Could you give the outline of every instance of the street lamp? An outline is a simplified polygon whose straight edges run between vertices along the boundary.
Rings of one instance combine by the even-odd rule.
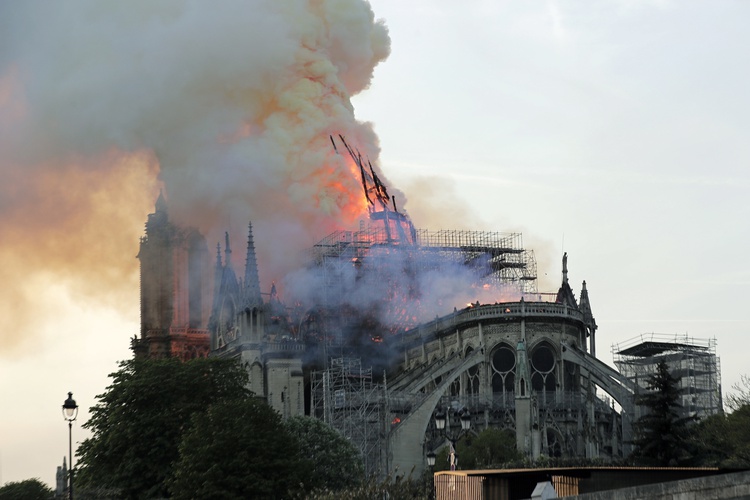
[[[427,481],[426,488],[428,492],[428,499],[432,500],[434,497],[434,466],[436,462],[436,455],[433,451],[429,451],[426,455],[426,459],[429,470],[429,476],[427,476]]]
[[[63,403],[62,407],[64,419],[68,421],[69,427],[69,473],[68,496],[69,500],[73,500],[73,470],[72,447],[72,424],[76,419],[78,411],[78,406],[72,396],[72,392],[68,392],[68,397]]]
[[[456,470],[458,459],[456,452],[456,444],[462,435],[470,429],[471,425],[471,415],[467,407],[457,411],[450,407],[446,409],[438,408],[434,416],[436,429],[442,433],[451,443],[450,454],[449,458],[451,470]],[[454,434],[452,430],[451,420],[456,420],[460,421],[460,430]],[[428,464],[430,459],[428,454]],[[434,455],[433,457],[433,465],[434,463]]]

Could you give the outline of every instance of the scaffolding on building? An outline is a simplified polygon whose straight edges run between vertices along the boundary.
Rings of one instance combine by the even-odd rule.
[[[385,316],[391,318],[392,331],[413,327],[420,322],[420,278],[429,273],[447,275],[459,273],[471,280],[471,286],[478,289],[496,290],[498,294],[517,297],[537,295],[537,269],[533,252],[523,249],[522,235],[518,233],[448,230],[435,231],[415,230],[415,244],[394,243],[380,224],[366,224],[362,222],[358,231],[335,231],[313,246],[308,253],[309,267],[319,273],[320,292],[317,298],[324,307],[338,307],[351,299],[353,281],[360,286],[379,289],[384,309],[391,310]]]
[[[388,412],[384,387],[373,382],[371,368],[363,369],[359,358],[331,358],[328,368],[321,372],[312,372],[311,377],[311,415],[324,421],[336,429],[360,450],[365,470],[368,474],[380,474],[386,470],[386,445],[385,416]]]
[[[649,376],[655,373],[657,364],[664,359],[672,375],[680,378],[682,416],[694,416],[700,419],[723,412],[720,373],[720,360],[716,354],[716,339],[693,339],[685,335],[667,335],[650,333],[645,334],[620,344],[613,345],[612,352],[614,361],[620,372],[633,382],[638,391],[646,391]]]
[[[501,284],[516,284],[522,293],[537,293],[536,277],[537,269],[533,251],[524,250],[521,233],[511,233],[457,230],[446,230],[434,231],[416,229],[416,245],[393,244],[380,224],[361,224],[358,231],[337,231],[330,234],[311,248],[309,257],[314,265],[323,266],[330,259],[358,262],[365,265],[367,258],[387,252],[408,256],[415,270],[431,269],[448,264],[459,264],[479,271],[478,277]]]

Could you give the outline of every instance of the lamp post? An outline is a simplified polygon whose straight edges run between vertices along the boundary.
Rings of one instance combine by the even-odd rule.
[[[78,411],[78,406],[72,396],[72,392],[68,392],[68,397],[64,402],[62,406],[64,419],[68,421],[69,427],[69,461],[70,467],[69,471],[68,492],[68,499],[73,500],[73,470],[72,447],[72,424],[76,419]]]
[[[432,500],[434,497],[434,466],[436,462],[436,455],[433,451],[429,451],[426,455],[426,461],[429,468],[429,479],[428,483],[427,488],[429,492],[428,499]]]
[[[436,460],[436,454],[431,451],[427,453],[426,457],[427,461],[427,465],[432,469],[432,467],[434,467]]]
[[[471,415],[468,409],[464,408],[457,411],[450,407],[446,410],[439,408],[435,414],[435,425],[438,431],[442,433],[451,443],[450,454],[449,458],[451,470],[456,470],[458,462],[458,457],[456,453],[456,444],[462,435],[470,429],[471,425]],[[453,434],[451,421],[460,420],[460,430],[455,434]]]

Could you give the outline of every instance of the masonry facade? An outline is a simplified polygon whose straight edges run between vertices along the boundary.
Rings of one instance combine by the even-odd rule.
[[[308,414],[347,426],[353,441],[367,433],[367,443],[357,443],[368,457],[370,472],[423,470],[426,454],[447,444],[431,423],[436,412],[447,410],[468,415],[474,434],[488,427],[504,428],[515,436],[518,449],[531,458],[544,456],[610,459],[628,454],[632,390],[617,372],[595,358],[596,325],[584,281],[578,301],[568,282],[567,256],[563,257],[563,280],[556,295],[544,302],[535,297],[490,304],[475,304],[398,333],[386,332],[371,338],[376,343],[360,345],[347,353],[371,354],[385,342],[390,358],[382,375],[374,376],[377,387],[350,394],[327,383],[327,369],[334,350],[318,332],[305,334],[305,316],[297,316],[277,298],[274,286],[268,294],[261,294],[252,229],[249,225],[243,273],[235,273],[229,234],[217,248],[212,266],[204,237],[196,230],[178,227],[169,221],[165,199],[160,196],[154,213],[149,215],[138,256],[141,264],[141,333],[132,343],[135,356],[190,358],[208,355],[240,359],[248,369],[250,389],[284,417]],[[361,373],[345,372],[343,377],[363,378]],[[354,403],[363,411],[351,411]],[[370,425],[375,432],[363,432]]]

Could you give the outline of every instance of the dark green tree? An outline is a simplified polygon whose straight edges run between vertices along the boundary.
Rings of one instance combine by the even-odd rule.
[[[730,414],[726,416],[727,426],[726,439],[727,443],[727,447],[730,451],[727,458],[718,466],[729,468],[746,468],[750,467],[750,405],[746,404],[738,408]]]
[[[520,463],[524,457],[516,449],[516,443],[515,434],[506,429],[488,428],[475,435],[470,434],[461,438],[456,445],[456,451],[460,470],[497,468],[510,463]],[[449,447],[445,446],[437,453],[434,471],[449,470]]]
[[[632,458],[637,464],[652,466],[674,466],[686,463],[691,459],[688,441],[689,423],[696,420],[692,417],[680,417],[681,405],[679,401],[681,393],[679,386],[680,378],[670,374],[668,364],[662,359],[657,365],[656,372],[647,378],[647,391],[636,397],[636,403],[645,408],[645,413],[634,424],[635,437],[634,442],[635,448]]]
[[[204,413],[194,413],[190,428],[183,436],[179,449],[179,459],[175,465],[173,478],[169,482],[170,491],[175,499],[288,498],[291,493],[299,489],[304,472],[303,463],[296,440],[288,431],[278,414],[264,402],[255,399],[215,403]]]
[[[516,439],[515,434],[505,429],[487,428],[475,436],[469,436],[460,442],[458,448],[460,459],[459,463],[462,469],[483,469],[499,467],[503,464],[518,461],[524,457],[516,451]]]
[[[710,416],[691,428],[690,442],[693,447],[694,460],[691,465],[730,468],[750,468],[750,405],[743,405],[728,415],[720,414]]]
[[[54,498],[54,491],[39,479],[35,478],[16,482],[8,482],[0,488],[0,500],[50,500]]]
[[[248,376],[246,371],[237,361],[208,358],[183,362],[176,359],[152,360],[130,360],[121,363],[118,371],[110,375],[112,383],[103,394],[97,396],[98,403],[90,409],[91,417],[83,426],[92,432],[92,437],[83,441],[78,450],[76,484],[85,489],[101,489],[117,491],[122,498],[156,498],[168,496],[166,483],[179,456],[178,448],[184,431],[188,428],[193,414],[202,412],[213,403],[248,399],[252,394],[245,388]]]
[[[316,418],[299,416],[287,419],[285,423],[286,427],[298,443],[307,463],[307,469],[310,473],[304,481],[306,491],[326,489],[333,491],[348,488],[360,483],[364,478],[364,470],[359,450],[347,439],[331,426]]]

